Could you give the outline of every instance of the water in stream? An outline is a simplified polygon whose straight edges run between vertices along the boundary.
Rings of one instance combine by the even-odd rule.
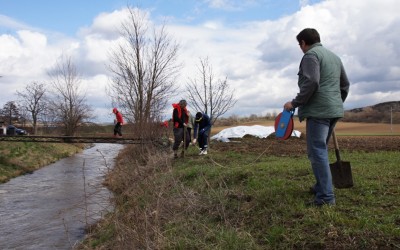
[[[105,173],[113,166],[114,160],[122,146],[113,144],[96,144],[95,146],[80,153],[40,169],[31,174],[15,178],[4,184],[0,184],[0,249],[70,249],[83,239],[85,226],[93,223],[100,218],[108,211],[113,209],[110,199],[112,194],[102,184]]]

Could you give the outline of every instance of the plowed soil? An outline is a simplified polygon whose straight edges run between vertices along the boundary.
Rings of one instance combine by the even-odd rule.
[[[263,152],[268,155],[285,156],[293,156],[306,154],[306,139],[293,137],[284,141],[275,139],[275,135],[271,135],[267,138],[257,138],[249,135],[239,139],[232,139],[231,142],[220,142],[212,141],[211,145],[212,150],[223,151],[247,152],[261,153]],[[369,152],[382,151],[400,151],[400,136],[339,136],[337,137],[339,148],[340,150],[353,151],[352,150]],[[333,141],[329,141],[329,148],[334,149]]]
[[[339,121],[335,128],[337,134],[337,138],[340,151],[344,150],[349,151],[357,150],[366,152],[385,151],[400,151],[400,124],[368,123],[357,123],[343,122]],[[306,149],[305,128],[306,122],[299,122],[298,119],[294,119],[294,129],[300,131],[302,134],[301,138],[292,137],[284,141],[274,139],[276,135],[272,134],[267,138],[262,139],[251,136],[246,136],[240,139],[233,139],[228,143],[218,142],[212,141],[211,146],[215,150],[232,150],[238,152],[248,152],[261,153],[265,151],[265,154],[282,156],[291,155],[289,156],[306,154]],[[244,125],[251,126],[251,125],[274,126],[273,121],[255,121]],[[214,133],[221,131],[224,127],[213,128]],[[329,149],[334,149],[333,140],[329,141]]]

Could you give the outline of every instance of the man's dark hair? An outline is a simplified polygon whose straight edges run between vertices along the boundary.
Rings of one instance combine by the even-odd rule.
[[[306,45],[310,45],[321,42],[320,41],[320,36],[316,29],[310,28],[305,28],[307,29],[303,29],[296,37],[296,38],[299,43],[300,44],[302,40],[304,41]]]

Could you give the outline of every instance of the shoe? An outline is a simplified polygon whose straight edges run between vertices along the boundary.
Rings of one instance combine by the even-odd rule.
[[[331,202],[329,203],[322,201],[323,202],[318,202],[314,200],[313,201],[307,202],[305,204],[306,207],[319,207],[319,208],[325,205],[330,206],[334,206],[335,204],[335,202]]]
[[[207,149],[203,149],[205,150],[201,150],[199,154],[200,155],[207,155]]]

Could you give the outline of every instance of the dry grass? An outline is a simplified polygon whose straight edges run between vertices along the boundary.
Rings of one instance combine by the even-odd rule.
[[[90,236],[81,247],[83,249],[157,249],[165,239],[162,233],[162,227],[167,219],[174,213],[174,208],[180,204],[166,198],[164,193],[172,188],[179,187],[173,178],[163,178],[164,173],[171,172],[171,162],[166,152],[161,152],[155,153],[156,149],[151,147],[129,146],[124,151],[119,157],[116,165],[112,173],[107,176],[106,184],[115,194],[116,211],[100,223],[89,229]]]
[[[299,154],[287,153],[286,148],[304,150],[304,141],[297,139],[282,142],[282,147],[270,147],[278,152],[259,155],[260,151],[250,151],[256,148],[252,143],[262,143],[266,147],[273,139],[244,138],[240,143],[242,150],[235,147],[228,147],[223,143],[215,143],[206,157],[198,157],[196,149],[190,148],[186,158],[173,161],[167,152],[155,153],[154,149],[128,148],[119,158],[118,164],[108,180],[110,187],[116,194],[116,210],[107,219],[90,230],[90,235],[81,248],[86,249],[342,249],[396,249],[400,244],[399,222],[400,218],[396,212],[400,204],[398,199],[400,175],[396,170],[399,162],[395,151],[359,151],[353,146],[360,144],[351,140],[351,153],[345,152],[346,160],[351,161],[356,185],[353,189],[337,190],[337,206],[321,208],[306,208],[303,202],[313,197],[306,192],[314,180],[305,153]],[[378,169],[375,164],[385,162]]]
[[[46,143],[20,142],[0,142],[0,183],[5,182],[13,178],[23,174],[29,173],[60,159],[74,154],[83,150],[85,145],[81,144]]]
[[[304,208],[303,201],[310,198],[306,191],[313,179],[304,151],[304,142],[300,139],[281,142],[291,149],[297,149],[303,153],[293,155],[283,148],[274,147],[270,149],[281,150],[281,154],[262,154],[251,149],[258,148],[265,153],[268,141],[256,139],[260,146],[249,145],[245,147],[246,142],[255,143],[253,139],[240,141],[241,148],[222,147],[218,150],[215,145],[211,145],[210,155],[206,157],[198,157],[194,147],[189,150],[186,158],[173,161],[169,151],[164,151],[154,148],[129,147],[118,157],[118,161],[114,169],[107,179],[107,185],[115,194],[116,209],[105,220],[89,229],[87,238],[79,249],[277,249],[300,248],[327,249],[364,248],[368,246],[375,248],[399,246],[400,236],[397,230],[400,217],[393,215],[394,207],[399,206],[398,202],[392,203],[399,191],[398,185],[399,175],[393,172],[399,161],[394,156],[396,152],[376,151],[369,153],[363,150],[359,151],[349,144],[358,145],[353,138],[346,144],[346,136],[343,136],[343,148],[347,151],[347,146],[354,151],[344,153],[345,159],[351,162],[354,168],[357,187],[351,190],[338,191],[338,205],[334,209],[328,208],[320,210]],[[388,129],[387,124],[373,124],[339,123],[337,129],[338,134],[383,134]],[[374,163],[384,161],[388,174],[381,174]],[[382,192],[389,188],[390,192],[380,199],[376,199],[370,194]],[[378,211],[389,218],[383,221],[377,217],[370,218]],[[241,124],[272,126],[272,121]],[[296,122],[295,129],[304,132],[304,124]],[[215,127],[214,134],[226,127]],[[373,176],[380,175],[379,183]],[[399,132],[399,124],[393,127]],[[360,198],[368,195],[367,201]],[[358,216],[353,216],[353,211],[357,211]],[[388,185],[379,185],[380,181]]]

